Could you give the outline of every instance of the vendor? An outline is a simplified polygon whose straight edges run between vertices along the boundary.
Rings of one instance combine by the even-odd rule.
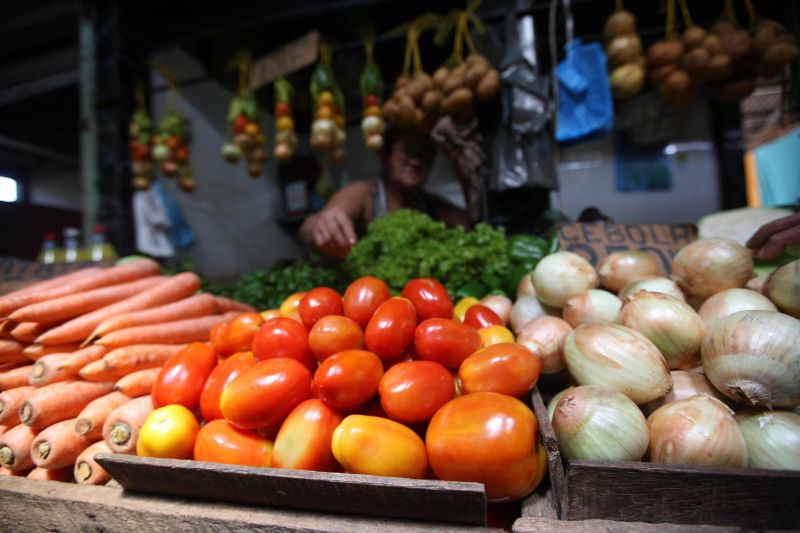
[[[768,260],[776,258],[784,251],[786,247],[791,245],[800,244],[800,213],[794,214],[778,219],[761,226],[751,238],[747,241],[746,245],[754,251],[756,257],[763,260]]]

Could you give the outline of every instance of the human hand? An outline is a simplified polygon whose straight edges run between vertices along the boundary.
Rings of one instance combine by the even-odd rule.
[[[746,243],[747,247],[754,250],[756,258],[767,260],[772,259],[780,255],[786,247],[795,244],[800,244],[800,213],[796,213],[773,221],[760,227]]]
[[[332,206],[321,211],[314,215],[311,223],[310,234],[313,245],[325,254],[341,259],[346,258],[357,239],[353,222],[339,206]]]

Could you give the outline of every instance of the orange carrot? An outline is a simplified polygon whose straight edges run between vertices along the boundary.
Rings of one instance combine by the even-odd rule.
[[[92,362],[100,359],[109,351],[104,347],[96,345],[92,345],[85,348],[74,351],[71,356],[61,363],[58,369],[78,373],[83,367]]]
[[[101,336],[112,331],[135,326],[163,323],[184,319],[206,316],[216,314],[218,311],[214,297],[209,294],[199,294],[161,306],[113,316],[105,320],[96,327],[91,337]]]
[[[31,446],[31,457],[36,467],[51,469],[73,466],[79,454],[87,448],[93,441],[83,436],[79,435],[74,431],[75,419],[68,419],[54,424],[41,431],[34,439]]]
[[[184,348],[186,344],[170,345],[145,345],[127,346],[109,351],[104,357],[83,367],[79,373],[80,377],[88,381],[115,381],[135,371],[162,366],[170,357]]]
[[[23,470],[15,471],[17,470],[12,470],[6,467],[0,467],[0,475],[14,477],[24,477],[28,474],[29,470]]]
[[[17,361],[19,362],[8,362],[0,363],[0,373],[6,372],[6,371],[14,369],[21,366],[25,366],[24,363],[25,362],[21,362]]]
[[[27,385],[6,390],[0,393],[0,424],[8,426],[13,426],[20,423],[19,416],[19,410],[22,404],[27,398],[29,394],[35,390],[35,387]]]
[[[23,352],[24,349],[27,345],[16,340],[6,339],[0,339],[0,362],[4,363],[7,362],[16,362],[27,361],[28,359]]]
[[[101,440],[91,445],[80,454],[76,460],[74,467],[74,478],[78,483],[88,485],[100,485],[105,483],[111,479],[110,475],[93,458],[99,453],[111,453],[111,450],[105,441]]]
[[[7,294],[0,296],[0,316],[6,316],[15,309],[9,309],[6,307],[23,297],[36,293],[41,293],[58,287],[76,282],[81,279],[93,276],[101,272],[102,269],[95,267],[85,268],[52,278],[34,283]]]
[[[42,357],[34,363],[29,376],[29,383],[34,386],[39,387],[52,383],[74,379],[77,375],[77,371],[72,371],[60,368],[60,365],[73,355],[70,353],[54,353]]]
[[[150,394],[153,384],[161,369],[160,367],[157,367],[133,372],[119,379],[116,383],[115,388],[120,392],[132,398]]]
[[[31,457],[31,445],[38,432],[30,427],[21,424],[12,428],[0,437],[0,464],[12,470],[23,470],[31,468],[34,465]]]
[[[11,337],[10,333],[16,325],[16,323],[7,319],[2,319],[4,320],[0,320],[0,338],[9,338]]]
[[[13,338],[19,341],[30,343],[34,342],[37,338],[53,326],[53,324],[49,324],[37,322],[20,322],[11,331],[10,333]]]
[[[74,429],[76,433],[92,440],[102,439],[102,432],[105,421],[111,413],[118,407],[130,401],[130,397],[118,391],[114,391],[94,400],[85,406],[83,410],[77,416]]]
[[[226,297],[219,296],[215,296],[215,299],[220,312],[225,313],[233,311],[242,312],[258,312],[257,309],[249,305]]]
[[[55,353],[71,353],[78,349],[79,345],[76,343],[65,343],[67,344],[52,345],[32,344],[23,349],[23,352],[29,360],[35,361],[44,356]]]
[[[20,387],[28,385],[28,378],[32,365],[25,365],[0,373],[0,391],[5,391],[9,389]]]
[[[34,479],[48,481],[70,482],[74,479],[73,477],[74,465],[70,465],[60,468],[49,469],[38,467],[33,469],[26,477],[29,479]]]
[[[4,425],[0,425],[0,435],[1,437],[4,433],[10,429],[10,426]]]
[[[114,453],[135,453],[139,431],[148,415],[153,411],[152,399],[149,395],[137,398],[130,401],[114,410],[106,420],[103,429],[103,439]]]
[[[204,317],[174,321],[165,323],[131,327],[114,331],[98,339],[96,343],[107,347],[111,349],[136,344],[180,344],[208,341],[210,329],[215,325],[232,317],[228,315],[212,315]]]
[[[113,383],[98,383],[79,381],[64,381],[44,386],[30,393],[20,408],[20,418],[23,423],[36,429],[42,429],[60,421],[72,418],[78,415],[89,402],[112,391]]]

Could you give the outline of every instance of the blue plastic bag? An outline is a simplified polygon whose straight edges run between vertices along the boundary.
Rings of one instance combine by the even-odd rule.
[[[169,238],[173,246],[177,250],[185,250],[193,247],[196,242],[196,237],[184,218],[181,208],[176,199],[163,188],[158,182],[154,182],[151,187],[160,198],[170,222],[169,232]]]

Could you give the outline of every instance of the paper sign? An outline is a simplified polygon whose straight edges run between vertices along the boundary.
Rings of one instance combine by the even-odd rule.
[[[561,250],[577,253],[585,258],[595,267],[607,256],[614,252],[629,250],[640,250],[650,252],[658,258],[665,273],[671,273],[671,260],[681,248],[697,238],[697,231],[694,225],[688,224],[677,225],[665,224],[642,224],[632,225],[612,223],[565,223],[558,225],[558,236]]]
[[[277,49],[253,62],[250,74],[250,88],[255,90],[281,77],[301,69],[318,61],[319,41],[320,37],[318,31],[311,31],[302,37]]]

